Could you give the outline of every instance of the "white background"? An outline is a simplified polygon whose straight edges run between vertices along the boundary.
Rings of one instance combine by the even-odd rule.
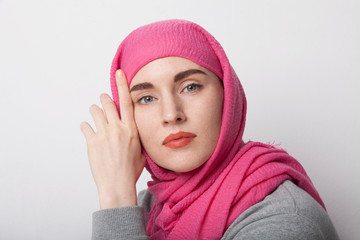
[[[109,73],[112,59],[119,44],[130,31],[140,26],[154,21],[172,18],[181,18],[196,22],[209,31],[223,46],[244,87],[248,102],[248,112],[244,140],[282,143],[282,147],[302,163],[322,197],[341,239],[357,239],[360,235],[360,128],[360,13],[360,1],[329,0],[219,1],[171,1],[167,0],[147,1],[96,1],[0,0],[0,217],[0,239],[89,239],[91,235],[91,214],[99,208],[97,193],[88,163],[85,139],[80,130],[80,122],[86,121],[95,126],[88,108],[94,103],[101,107],[99,96],[103,91],[111,95]],[[149,176],[145,171],[138,184],[138,191],[145,188]]]

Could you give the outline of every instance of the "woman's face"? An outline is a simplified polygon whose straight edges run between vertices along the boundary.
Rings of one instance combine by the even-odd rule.
[[[139,70],[133,79],[130,85],[131,96],[134,104],[134,116],[143,147],[154,162],[161,167],[178,173],[191,171],[199,167],[209,159],[215,148],[219,136],[222,116],[223,94],[222,84],[216,75],[207,69],[187,59],[178,57],[166,57],[152,61]]]

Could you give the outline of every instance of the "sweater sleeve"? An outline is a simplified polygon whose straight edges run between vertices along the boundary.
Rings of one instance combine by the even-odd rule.
[[[92,216],[92,240],[105,240],[140,239],[138,240],[148,239],[146,231],[145,224],[147,212],[151,208],[150,204],[152,203],[151,195],[145,190],[139,193],[138,198],[138,206],[126,207],[101,210],[94,212]]]
[[[127,207],[110,209],[100,210],[93,213],[92,240],[105,240],[136,239],[148,239],[145,229],[144,216],[144,209],[138,205],[133,207]]]
[[[337,233],[326,211],[306,192],[289,181],[285,181],[271,194],[267,196],[264,200],[248,209],[237,218],[229,227],[223,236],[223,240],[233,239],[252,240],[286,240],[290,239],[295,240],[305,239],[314,240],[339,240]]]
[[[260,219],[236,231],[236,227],[232,230],[237,233],[231,238],[226,239],[261,240],[286,240],[290,239],[295,240],[300,240],[304,239],[313,240],[327,240],[321,231],[317,226],[308,219],[302,216],[294,214],[283,214],[271,216],[263,219]]]

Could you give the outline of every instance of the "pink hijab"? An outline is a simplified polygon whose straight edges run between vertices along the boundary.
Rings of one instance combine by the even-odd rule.
[[[223,49],[216,39],[200,26],[192,22],[177,19],[160,21],[143,26],[130,33],[120,45],[113,60],[111,70],[111,86],[113,98],[119,112],[119,105],[118,92],[115,79],[115,73],[117,69],[122,69],[126,74],[129,84],[138,70],[151,61],[162,57],[175,56],[186,58],[212,71],[223,81],[224,89],[224,101],[221,130],[217,145],[212,155],[207,162],[197,169],[178,175],[157,166],[143,148],[147,160],[146,167],[152,177],[152,181],[148,182],[149,191],[155,198],[146,227],[147,232],[151,239],[220,239],[226,230],[238,216],[251,206],[261,201],[285,180],[290,180],[306,191],[320,204],[325,208],[324,204],[302,166],[284,150],[273,146],[257,142],[249,142],[245,144],[242,139],[245,124],[246,112],[246,99],[242,86]]]

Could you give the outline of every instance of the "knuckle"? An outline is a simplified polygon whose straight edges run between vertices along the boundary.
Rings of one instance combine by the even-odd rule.
[[[108,130],[110,133],[115,131],[116,132],[120,132],[122,128],[122,124],[120,120],[118,121],[112,121],[108,123]]]
[[[115,127],[117,128],[112,128],[110,132],[109,131],[109,135],[113,138],[116,138],[120,136],[121,136],[121,132],[120,128],[119,128]]]
[[[122,125],[120,121],[119,122],[109,123],[108,128],[108,135],[112,138],[116,138],[123,137],[124,135],[124,128],[123,123]]]
[[[102,107],[103,105],[104,110],[107,110],[111,109],[111,103],[107,102],[102,102]]]
[[[127,99],[122,99],[121,102],[125,107],[132,107],[133,102],[131,101],[133,100]]]
[[[106,131],[98,133],[97,140],[97,141],[102,142],[103,142],[107,141],[108,137],[108,135]]]
[[[129,127],[129,138],[132,140],[137,140],[138,138],[138,133],[136,128],[131,127],[130,129]]]

